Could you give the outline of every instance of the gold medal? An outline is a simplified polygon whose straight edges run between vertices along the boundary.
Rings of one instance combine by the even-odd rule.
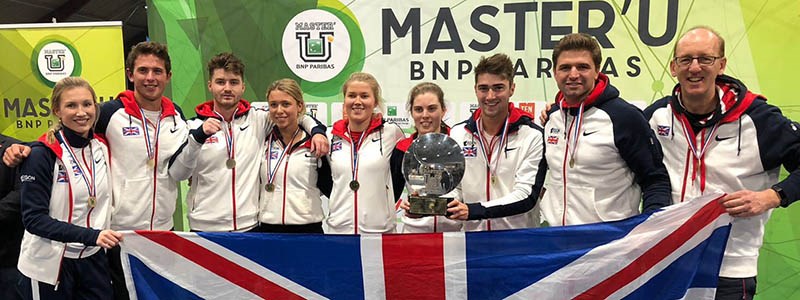
[[[147,160],[146,164],[150,169],[151,167],[151,169],[155,167],[155,159],[150,158],[150,159]]]
[[[228,169],[232,169],[235,168],[236,164],[236,160],[231,158],[226,161],[226,166]]]
[[[570,158],[569,164],[570,168],[574,168],[575,164],[575,160],[574,158]]]
[[[94,206],[95,208],[96,202],[96,197],[92,196],[91,195],[88,199],[88,203],[89,207],[93,208]]]
[[[268,183],[266,186],[266,191],[269,192],[273,192],[275,189],[275,185],[271,183]]]
[[[356,180],[352,180],[349,184],[349,186],[351,190],[356,191],[359,189],[360,185],[358,181]]]

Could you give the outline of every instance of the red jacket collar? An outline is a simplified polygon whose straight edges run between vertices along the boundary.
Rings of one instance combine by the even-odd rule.
[[[212,117],[216,118],[218,116],[214,113],[213,106],[213,100],[209,100],[196,106],[195,111],[198,117],[207,118]],[[240,99],[239,103],[238,103],[236,112],[234,118],[238,118],[248,113],[251,107],[249,102],[244,99]]]
[[[533,116],[529,113],[518,108],[514,107],[513,103],[509,103],[509,112],[508,121],[509,125],[508,129],[508,133],[512,133],[517,131],[521,125],[531,122],[530,120],[533,120]],[[472,133],[477,133],[477,123],[481,113],[480,109],[475,111],[470,119],[466,120],[465,128]]]
[[[509,124],[515,123],[521,119],[524,115],[532,119],[534,117],[529,113],[520,109],[516,108],[512,102],[509,102],[508,111],[509,109]],[[476,122],[478,120],[481,114],[481,109],[478,109],[473,113],[472,118]]]
[[[410,137],[400,140],[396,145],[396,149],[397,149],[403,152],[407,152],[408,149],[413,142],[417,137],[418,136],[418,132],[414,132]],[[442,129],[444,134],[450,135],[450,127],[443,123],[442,124]]]
[[[349,137],[346,133],[348,130],[349,121],[346,119],[336,121],[333,125],[332,134],[340,137],[348,141],[350,141]],[[368,128],[363,134],[369,134],[379,129],[383,126],[384,121],[381,113],[377,113],[373,115]]]
[[[58,136],[51,144],[47,140],[47,133],[45,133],[36,140],[40,142],[56,154],[59,159],[61,159],[63,154],[63,150],[58,140]],[[97,134],[93,134],[93,138],[96,139],[105,145],[109,145],[108,144],[105,139]]]
[[[597,81],[595,82],[595,86],[594,88],[583,102],[584,107],[592,106],[596,100],[597,101],[604,92],[609,83],[608,77],[604,73],[599,73]],[[561,105],[562,101],[565,108],[579,107],[582,103],[577,103],[573,105],[570,105],[565,102],[564,99],[563,93],[559,91],[556,96],[556,103]]]
[[[741,116],[752,103],[756,99],[760,98],[766,100],[764,96],[750,92],[740,81],[726,75],[719,75],[716,80],[717,87],[721,89],[722,95],[719,99],[723,116],[719,122],[726,123],[738,120]],[[680,101],[679,97],[681,89],[678,83],[673,92],[673,100]],[[681,114],[683,109],[680,110]]]
[[[140,119],[142,118],[139,105],[135,100],[135,96],[134,92],[130,90],[126,90],[118,94],[117,98],[121,100],[123,104],[126,113],[132,116]],[[161,101],[162,113],[162,117],[174,116],[178,114],[177,113],[173,102],[168,98],[163,95]]]

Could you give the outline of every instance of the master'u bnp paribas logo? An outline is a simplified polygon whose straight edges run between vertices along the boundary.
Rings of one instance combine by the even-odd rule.
[[[72,45],[63,38],[53,37],[48,37],[39,42],[35,48],[31,57],[31,63],[33,71],[42,82],[49,87],[53,87],[57,81],[63,78],[71,76],[79,76],[81,73],[81,62],[79,54]]]
[[[344,23],[335,15],[327,11],[319,9],[309,9],[298,14],[288,22],[283,34],[282,41],[283,56],[287,65],[298,77],[311,82],[323,82],[331,79],[338,75],[347,64],[350,54],[350,36]]]

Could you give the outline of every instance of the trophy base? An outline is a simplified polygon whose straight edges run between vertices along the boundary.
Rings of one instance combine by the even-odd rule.
[[[426,216],[447,215],[447,203],[454,199],[452,198],[431,197],[413,196],[409,196],[409,205],[410,207],[408,211],[411,214],[421,215]]]

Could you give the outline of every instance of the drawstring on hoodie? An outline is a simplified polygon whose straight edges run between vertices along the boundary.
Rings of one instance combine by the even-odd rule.
[[[741,145],[742,121],[740,116],[738,119],[738,126],[737,149],[737,156],[740,156],[741,150]]]
[[[671,118],[671,124],[670,128],[671,128],[670,132],[671,136],[670,140],[674,140],[675,134],[674,136],[674,132],[675,124],[674,126],[675,120],[675,115],[674,111],[672,111]]]

